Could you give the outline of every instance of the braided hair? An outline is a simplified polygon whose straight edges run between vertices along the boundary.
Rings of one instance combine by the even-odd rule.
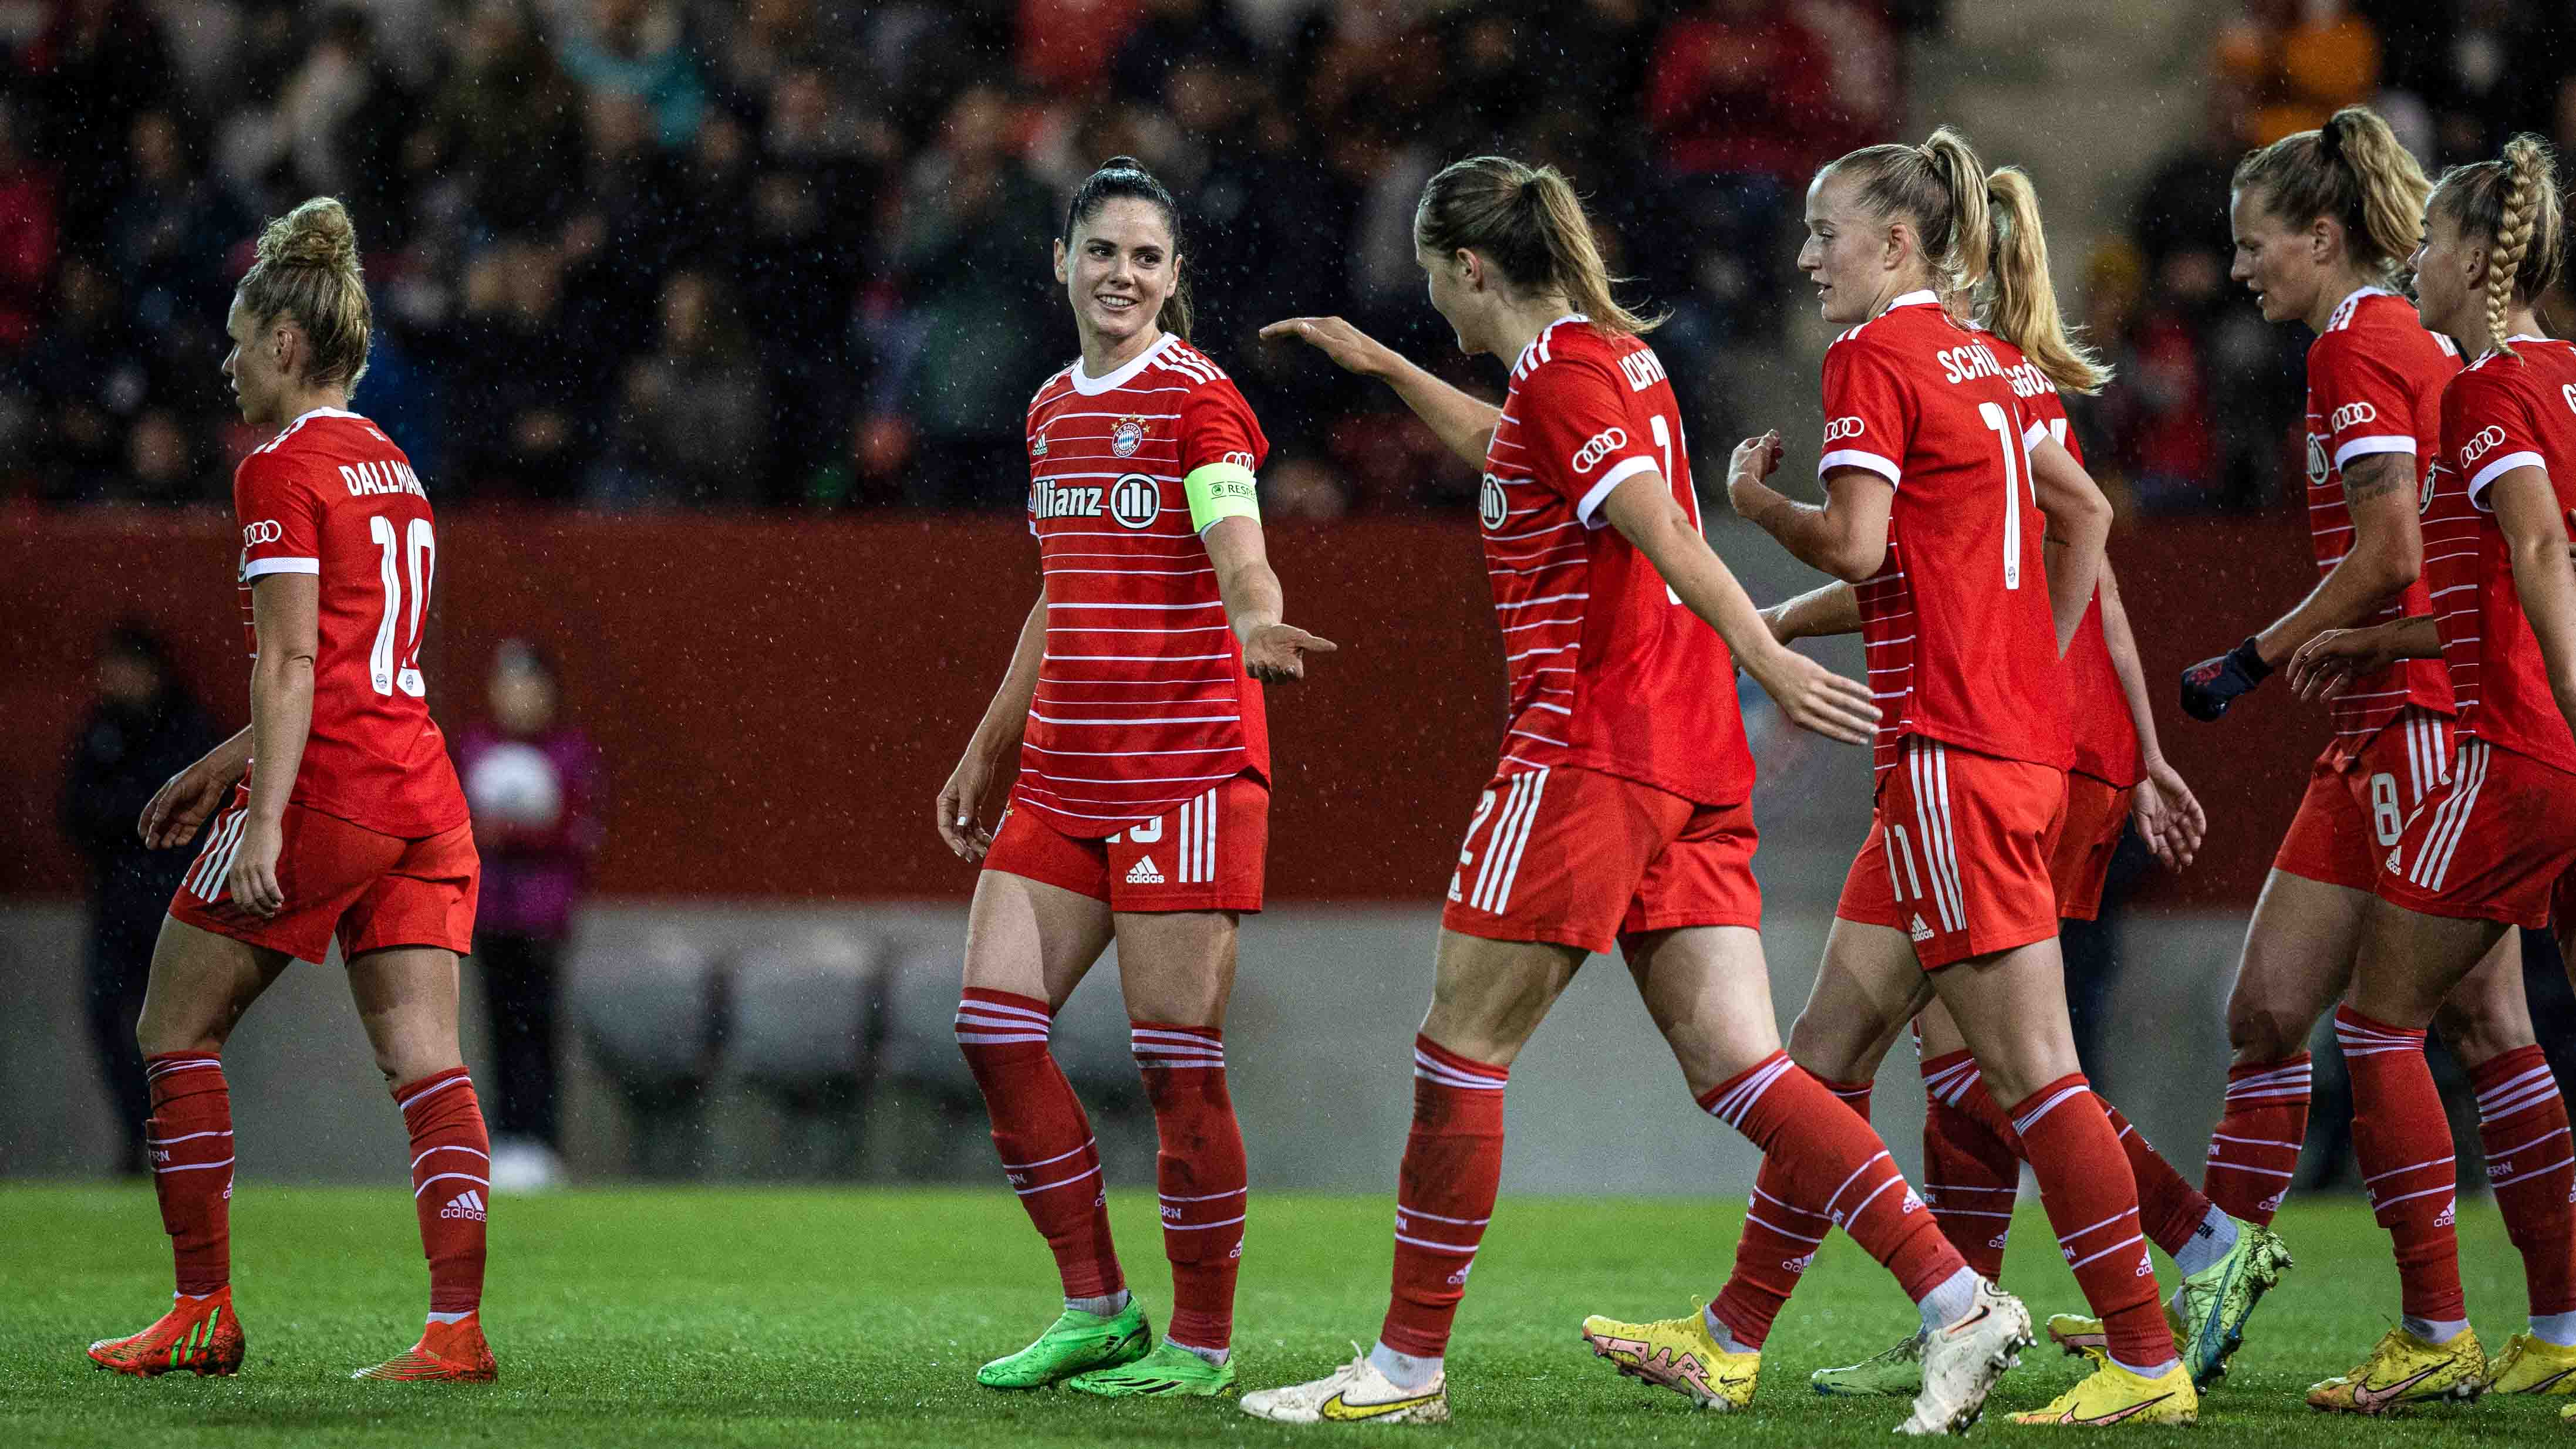
[[[2507,339],[2507,315],[2514,299],[2533,300],[2553,285],[2561,263],[2562,215],[2554,155],[2541,137],[2524,132],[2509,139],[2500,158],[2447,171],[2431,198],[2430,207],[2454,221],[2465,240],[2483,240],[2488,247],[2485,276],[2485,308],[2492,346],[2508,356],[2518,356]]]

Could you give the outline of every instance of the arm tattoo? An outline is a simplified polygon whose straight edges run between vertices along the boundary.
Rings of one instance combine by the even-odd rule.
[[[2378,453],[2360,458],[2341,472],[2345,500],[2348,505],[2356,505],[2413,483],[2412,454]]]

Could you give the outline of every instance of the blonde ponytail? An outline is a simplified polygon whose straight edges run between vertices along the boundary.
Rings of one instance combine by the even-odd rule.
[[[1616,302],[1613,279],[1596,243],[1589,218],[1569,181],[1553,167],[1532,167],[1505,157],[1487,155],[1454,162],[1427,182],[1415,215],[1416,248],[1430,256],[1447,256],[1459,250],[1479,251],[1516,287],[1535,294],[1559,293],[1605,333],[1635,335],[1651,331],[1665,320],[1664,316],[1642,317]]]
[[[2266,209],[2293,228],[2303,228],[2321,217],[2334,217],[2344,228],[2347,250],[2354,263],[2392,286],[2420,238],[2423,210],[2431,185],[2417,159],[2400,142],[2386,120],[2368,107],[2353,106],[2335,112],[2319,130],[2294,133],[2246,156],[2233,174],[2233,188],[2257,193]]]
[[[1985,169],[1962,133],[1943,125],[1921,147],[1890,143],[1868,146],[1839,158],[1820,173],[1847,176],[1858,189],[1858,202],[1881,219],[1908,221],[1913,227],[1924,264],[1932,274],[1934,290],[1946,295],[1971,288],[1985,278],[1991,256]]]
[[[248,316],[263,324],[281,317],[293,320],[304,333],[310,351],[301,381],[353,392],[366,371],[372,331],[372,314],[364,283],[353,222],[341,201],[317,196],[267,224],[256,243],[256,261],[237,287],[237,303]]]
[[[2455,221],[2464,239],[2487,244],[2485,309],[2492,347],[2508,356],[2518,356],[2507,339],[2507,317],[2513,300],[2534,301],[2554,284],[2561,264],[2562,212],[2554,155],[2541,137],[2523,132],[2508,140],[2501,159],[2455,168],[2444,175],[2428,206]]]
[[[2029,177],[2017,167],[2006,167],[1989,174],[1983,186],[1991,220],[1988,305],[1983,320],[1990,330],[2014,344],[2059,390],[2097,394],[2112,377],[2095,352],[2076,341],[2066,326],[2053,287],[2035,189]]]

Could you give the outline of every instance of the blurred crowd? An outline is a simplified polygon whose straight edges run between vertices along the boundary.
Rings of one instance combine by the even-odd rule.
[[[449,506],[499,500],[590,506],[1018,506],[1025,401],[1076,349],[1048,255],[1072,186],[1110,154],[1142,156],[1179,196],[1204,345],[1261,399],[1273,512],[1310,516],[1471,498],[1474,482],[1351,381],[1252,340],[1260,323],[1301,312],[1343,312],[1426,355],[1455,355],[1420,299],[1408,228],[1419,185],[1443,161],[1490,148],[1563,165],[1595,201],[1619,267],[1676,319],[1658,345],[1701,355],[1774,330],[1797,197],[1813,167],[1901,117],[1901,37],[1936,14],[1939,0],[340,0],[19,0],[0,21],[0,496],[64,503],[222,501],[244,438],[218,375],[225,308],[260,221],[315,193],[340,195],[357,217],[380,325],[374,363],[355,404],[394,432]]]
[[[505,501],[618,509],[672,506],[1016,507],[1024,402],[1075,347],[1047,259],[1066,196],[1098,160],[1125,151],[1147,159],[1179,196],[1203,344],[1254,392],[1275,450],[1264,481],[1274,515],[1312,516],[1463,501],[1474,481],[1382,396],[1251,335],[1279,315],[1339,311],[1422,357],[1457,359],[1419,295],[1408,224],[1420,183],[1444,160],[1491,148],[1565,167],[1591,199],[1630,292],[1673,316],[1660,334],[1701,440],[1725,437],[1724,358],[1779,336],[1800,191],[1817,163],[1904,128],[1906,37],[1941,26],[1942,0],[334,0],[0,0],[0,498],[65,503],[222,501],[244,437],[218,376],[224,309],[260,222],[313,193],[339,194],[357,214],[381,326],[359,405],[401,439],[448,506]],[[2121,379],[2079,415],[2102,471],[2148,511],[2257,506],[2292,496],[2304,333],[2263,324],[2228,276],[2227,178],[2242,152],[2358,100],[2381,106],[2430,166],[2490,155],[2514,128],[2576,142],[2576,36],[2566,0],[2242,0],[2213,41],[2205,126],[2148,170],[2126,229],[2082,255],[2079,308]]]
[[[2085,319],[2118,368],[2118,381],[2081,413],[2098,470],[2122,480],[2147,512],[2294,505],[2302,495],[2305,327],[2265,324],[2242,287],[2230,282],[2229,180],[2247,150],[2319,124],[2342,105],[2369,104],[2382,112],[2429,171],[2495,156],[2512,132],[2537,131],[2565,153],[2576,146],[2576,11],[2563,0],[2245,0],[2211,45],[2205,121],[2194,138],[2154,164],[2133,204],[2127,233],[2093,249],[2083,282]],[[2562,328],[2576,323],[2563,295],[2542,310]]]

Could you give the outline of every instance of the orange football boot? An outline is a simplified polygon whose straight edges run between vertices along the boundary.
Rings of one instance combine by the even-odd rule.
[[[149,1377],[182,1369],[203,1376],[237,1374],[244,1359],[246,1341],[227,1286],[201,1298],[178,1297],[170,1311],[143,1331],[123,1338],[100,1340],[89,1346],[87,1354],[97,1365],[120,1373]]]
[[[412,1349],[385,1362],[353,1373],[354,1380],[493,1382],[497,1376],[497,1366],[479,1326],[479,1313],[453,1323],[428,1322],[421,1338]]]

